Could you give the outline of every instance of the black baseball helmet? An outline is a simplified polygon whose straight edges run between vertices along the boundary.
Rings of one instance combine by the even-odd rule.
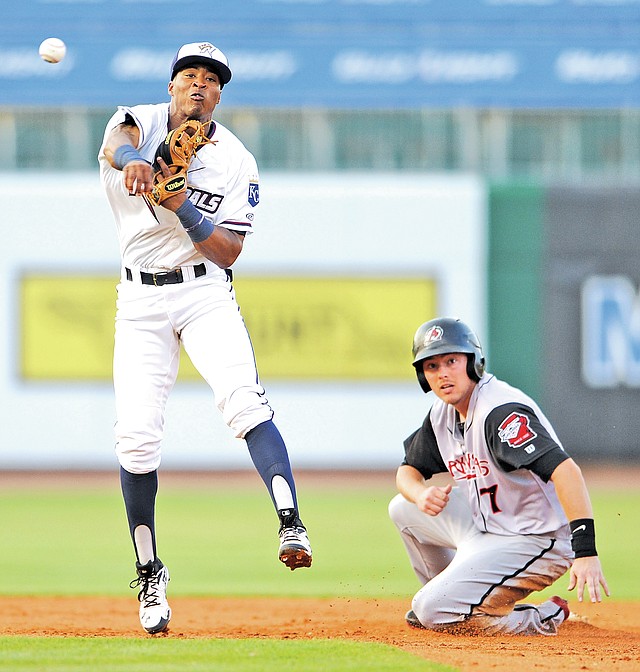
[[[452,318],[436,318],[421,325],[416,332],[413,341],[413,362],[421,388],[427,393],[431,390],[423,371],[422,362],[432,356],[459,352],[468,354],[467,373],[471,379],[477,382],[483,375],[485,368],[485,360],[480,342],[476,335],[470,327],[458,319]]]

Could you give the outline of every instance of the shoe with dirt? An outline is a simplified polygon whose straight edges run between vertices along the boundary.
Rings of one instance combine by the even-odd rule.
[[[310,567],[312,563],[312,551],[306,529],[294,508],[278,511],[281,523],[279,531],[280,544],[278,553],[280,561],[292,570],[303,567]]]
[[[131,588],[141,587],[137,598],[140,603],[139,614],[140,622],[145,631],[150,634],[156,634],[167,630],[171,616],[171,612],[166,595],[167,585],[170,579],[168,570],[158,558],[142,565],[136,561],[136,570],[139,577],[130,583]]]
[[[421,629],[427,629],[421,623],[418,619],[414,611],[410,609],[405,615],[405,619],[407,623],[410,627]]]
[[[548,600],[555,604],[561,609],[564,614],[563,622],[569,619],[571,614],[569,608],[568,601],[564,599],[559,596],[553,596]]]

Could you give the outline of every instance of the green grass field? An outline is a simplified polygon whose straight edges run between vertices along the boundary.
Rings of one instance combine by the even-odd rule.
[[[161,554],[172,570],[171,595],[238,595],[331,597],[342,596],[386,598],[411,597],[418,586],[386,510],[394,491],[392,482],[389,487],[356,489],[348,492],[334,487],[305,487],[301,492],[301,507],[314,544],[314,566],[311,571],[285,572],[276,559],[277,522],[265,491],[260,486],[231,491],[228,487],[215,492],[161,486],[158,502],[158,531]],[[9,489],[0,494],[0,595],[132,595],[127,583],[134,577],[132,552],[119,491],[87,488],[80,481],[75,492],[56,489],[31,491]],[[152,639],[141,634],[140,640],[1,637],[0,642],[0,670],[61,672],[90,669],[94,672],[149,670],[160,672],[168,670],[279,670],[303,659],[305,672],[319,670],[443,670],[448,669],[387,646],[338,641],[201,640]],[[614,599],[640,600],[640,577],[635,571],[635,559],[640,553],[640,540],[628,531],[635,528],[640,492],[591,490],[597,521],[598,547]],[[565,576],[546,592],[568,596]],[[624,539],[625,553],[620,552],[620,540]]]

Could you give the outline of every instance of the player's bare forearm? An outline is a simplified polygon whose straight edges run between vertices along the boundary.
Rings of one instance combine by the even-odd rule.
[[[584,518],[593,518],[593,512],[587,488],[581,470],[574,460],[569,458],[556,467],[551,477],[560,503],[569,521]]]
[[[229,268],[236,260],[242,251],[244,238],[242,235],[220,226],[216,226],[212,234],[207,239],[200,243],[194,243],[194,246],[201,254],[221,268]]]
[[[139,140],[139,130],[136,125],[120,124],[110,131],[104,146],[104,156],[112,167],[117,167],[114,162],[114,154],[117,149],[124,145],[131,145],[137,148]]]
[[[560,464],[554,471],[551,477],[555,487],[558,498],[569,521],[579,521],[583,519],[593,519],[593,511],[586,484],[579,466],[570,458]],[[602,569],[600,561],[596,554],[594,545],[594,554],[576,558],[570,570],[570,579],[568,590],[576,589],[578,600],[582,601],[586,588],[591,602],[599,602],[602,598],[601,586],[606,596],[610,594]]]
[[[415,501],[414,497],[422,489],[427,486],[425,480],[420,472],[416,469],[408,465],[401,465],[398,469],[396,475],[396,486],[399,492],[409,501]]]
[[[452,487],[449,483],[443,487],[429,485],[420,472],[409,465],[402,465],[397,469],[396,480],[396,484],[399,491],[407,500],[413,502],[424,513],[434,516],[439,514],[444,508],[448,501]]]
[[[125,187],[130,194],[139,196],[151,192],[153,185],[153,170],[150,164],[139,156],[132,148],[136,148],[139,141],[139,130],[136,125],[120,124],[111,131],[104,146],[104,155],[111,166],[122,171]],[[118,156],[117,149],[129,147],[129,158],[123,166],[119,161],[123,158]]]
[[[192,225],[190,218],[200,218],[201,222],[195,222],[197,229],[201,226],[208,226],[212,229],[204,240],[192,239],[194,246],[201,254],[221,268],[229,268],[236,260],[243,248],[244,236],[229,229],[219,226],[213,226],[211,222],[207,222],[199,212],[187,202],[186,190],[164,199],[161,206],[177,214],[191,237]],[[171,173],[166,162],[159,156],[157,160],[164,176],[170,177]],[[187,213],[182,213],[182,206],[189,206]]]

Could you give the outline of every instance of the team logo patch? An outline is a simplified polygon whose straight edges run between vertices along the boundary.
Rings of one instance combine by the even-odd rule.
[[[429,343],[441,340],[444,334],[443,330],[439,325],[435,325],[429,329],[425,334],[424,339],[424,344],[426,345]]]
[[[248,197],[248,201],[251,206],[254,207],[259,203],[259,185],[257,181],[250,181],[249,186]]]
[[[529,418],[525,415],[513,412],[498,426],[498,435],[501,441],[507,443],[512,447],[519,447],[537,437],[537,435],[530,427],[530,423]]]

